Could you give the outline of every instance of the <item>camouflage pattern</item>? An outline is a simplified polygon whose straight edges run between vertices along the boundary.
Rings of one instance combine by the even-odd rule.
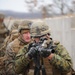
[[[4,24],[3,25],[4,15],[2,14],[0,14],[0,49],[2,46],[2,42],[3,44],[4,40],[6,37],[8,33],[8,31]],[[1,55],[1,54],[0,53],[0,55]]]
[[[46,69],[47,75],[71,75],[71,71],[70,73],[72,65],[71,57],[70,57],[68,52],[67,51],[63,46],[58,43],[56,46],[55,53],[54,54],[54,58],[53,56],[52,60],[48,60],[47,58],[43,58],[44,60],[44,64]],[[15,69],[16,73],[20,73],[18,74],[23,73],[24,70],[26,73],[26,68],[29,69],[29,72],[31,72],[27,74],[27,75],[31,75],[31,74],[33,75],[33,73],[32,73],[33,71],[34,70],[31,71],[31,69],[29,67],[27,68],[28,64],[31,64],[32,65],[30,61],[32,61],[28,59],[30,58],[25,57],[25,55],[27,52],[27,47],[25,46],[24,48],[20,50],[16,57],[15,64]]]
[[[10,41],[12,41],[17,38],[19,37],[18,31],[19,30],[15,29],[11,31],[10,34]]]
[[[12,35],[7,36],[4,41],[1,48],[0,47],[1,57],[5,55],[5,53],[7,45],[15,39],[18,38],[18,32],[15,30],[13,30],[11,34]]]
[[[21,21],[14,21],[14,22],[11,28],[11,31],[17,29],[17,31],[19,26],[20,22]]]
[[[7,75],[17,75],[14,70],[14,63],[15,57],[19,50],[20,48],[21,50],[22,46],[23,48],[26,43],[21,39],[19,38],[17,39],[16,39],[10,43],[8,45],[6,49],[6,54],[7,60],[5,61],[6,71]]]
[[[6,50],[2,49],[4,40],[8,34],[8,30],[5,26],[3,22],[5,15],[0,13],[0,75],[6,75],[5,68],[4,64],[5,66],[4,60],[5,62],[5,56],[4,58],[5,52],[4,51]]]
[[[18,38],[18,22],[16,26],[15,23],[16,23],[15,21],[14,25],[13,25],[11,30],[8,36],[5,38],[3,43],[0,49],[1,53],[1,56],[4,56],[5,54],[6,46],[16,38]]]
[[[19,31],[20,35],[19,33],[20,37],[19,35],[18,39],[16,39],[10,43],[8,45],[6,50],[6,54],[7,60],[5,62],[6,71],[7,75],[18,75],[15,73],[14,66],[15,64],[14,63],[16,54],[17,54],[20,49],[24,47],[24,45],[28,44],[22,39],[22,35]],[[26,22],[25,20],[23,24],[22,22],[20,27],[19,25],[18,32],[21,27],[21,33],[22,31],[22,27],[24,27],[23,30],[30,29],[26,27],[30,27],[26,24],[30,24],[28,23],[24,23]],[[14,31],[10,32],[13,33],[16,31]],[[25,24],[25,28],[24,26]],[[12,34],[12,35],[13,35],[14,34]],[[16,34],[15,33],[15,35],[16,35]]]
[[[71,75],[71,67],[73,66],[71,58],[69,55],[69,54],[66,49],[66,48],[62,46],[64,45],[60,45],[59,42],[56,46],[56,50],[53,58],[51,58],[53,59],[49,61],[50,63],[53,67],[52,66],[53,74],[56,75],[56,73],[59,73],[57,75]]]
[[[3,44],[1,48],[0,47],[1,57],[3,57],[5,55],[6,47],[9,42],[10,38],[8,35],[5,39]]]
[[[0,57],[4,56],[3,50],[1,50],[1,48],[3,44],[5,38],[6,38],[8,31],[6,27],[5,27],[3,23],[4,17],[4,15],[2,14],[0,14]]]
[[[18,30],[17,29],[18,29],[18,27],[16,27],[14,28],[12,27],[12,29],[9,35],[5,38],[3,43],[0,49],[0,55],[1,57],[0,58],[3,58],[3,59],[1,59],[1,60],[3,63],[0,64],[2,68],[0,68],[0,75],[6,75],[6,67],[5,67],[5,63],[4,62],[6,61],[4,59],[6,58],[5,52],[6,52],[6,48],[9,43],[12,42],[14,39],[18,38]],[[7,59],[6,59],[7,60]],[[3,63],[4,63],[4,64]]]
[[[5,64],[5,60],[8,59],[4,56],[5,57],[0,57],[0,75],[6,75]]]
[[[18,28],[19,32],[21,32],[21,30],[28,29],[30,29],[30,26],[32,22],[28,20],[25,20],[21,22]]]
[[[30,30],[32,38],[33,37],[38,37],[44,35],[51,32],[50,31],[50,30],[47,24],[41,21],[37,22],[34,22],[31,26],[31,30]]]
[[[15,72],[18,74],[27,75],[29,68],[29,63],[31,60],[27,57],[25,57],[26,52],[27,54],[29,44],[28,44],[23,47],[25,48],[20,49],[17,55],[16,54],[15,67]]]

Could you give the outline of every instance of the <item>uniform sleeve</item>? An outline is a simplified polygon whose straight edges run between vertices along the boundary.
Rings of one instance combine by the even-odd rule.
[[[14,75],[15,73],[14,68],[14,64],[15,54],[13,50],[12,44],[11,43],[9,44],[8,45],[6,49],[6,54],[7,60],[5,62],[6,70],[8,75],[12,75],[10,74]]]
[[[12,41],[11,43],[7,45],[6,52],[6,56],[10,57],[12,59],[16,58],[15,57],[15,53],[12,46]]]
[[[26,69],[28,65],[31,60],[27,57],[26,56],[25,54],[27,53],[27,48],[24,47],[24,48],[20,50],[16,56],[15,63],[15,72],[19,74],[26,70]]]
[[[56,51],[53,58],[52,59],[51,61],[50,59],[50,63],[58,69],[64,72],[67,72],[71,70],[72,64],[71,57],[70,57],[68,52],[67,51],[62,45],[58,45],[56,48]]]

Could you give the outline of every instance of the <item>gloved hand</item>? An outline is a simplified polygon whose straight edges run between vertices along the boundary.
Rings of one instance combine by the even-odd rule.
[[[56,52],[55,51],[56,46],[52,46],[49,48],[41,48],[41,55],[46,58],[47,57],[52,53]]]
[[[35,47],[31,47],[27,54],[26,54],[31,60],[31,58],[36,56],[36,48]]]
[[[41,55],[45,58],[49,56],[51,54],[51,50],[49,49],[42,49],[41,51]]]

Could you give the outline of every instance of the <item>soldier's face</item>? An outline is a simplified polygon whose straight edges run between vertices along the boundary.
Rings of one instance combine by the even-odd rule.
[[[31,38],[30,36],[30,32],[31,31],[27,30],[23,32],[25,33],[22,34],[22,39],[26,42],[30,42]]]
[[[36,40],[34,41],[39,42],[41,37],[42,38],[50,39],[50,34],[47,34],[43,36],[38,38],[38,37],[33,39]]]

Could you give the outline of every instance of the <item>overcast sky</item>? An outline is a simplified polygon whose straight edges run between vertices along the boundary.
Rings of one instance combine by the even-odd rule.
[[[28,12],[25,2],[24,1],[26,0],[0,0],[0,10],[10,10],[20,12]],[[44,1],[44,4],[52,3],[53,0],[44,0]],[[36,0],[40,2],[43,1],[43,0]],[[68,0],[68,5],[69,3],[69,2],[72,0]],[[40,3],[37,4],[40,5]],[[67,1],[67,0],[66,0],[66,1]]]
[[[19,12],[28,12],[25,2],[24,1],[26,0],[0,0],[0,10],[11,10]],[[44,0],[45,1],[45,3],[51,2],[53,0]],[[40,2],[43,1],[43,0],[36,0]]]
[[[19,12],[27,12],[27,10],[24,0],[0,0],[0,10],[11,10]]]

